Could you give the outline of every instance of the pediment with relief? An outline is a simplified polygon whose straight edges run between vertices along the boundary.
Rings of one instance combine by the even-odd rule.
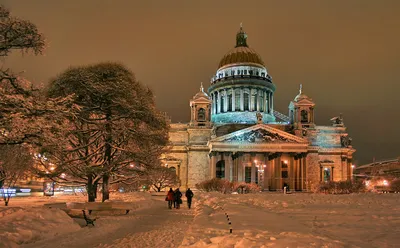
[[[236,143],[236,142],[243,143],[304,143],[308,143],[308,141],[302,138],[283,131],[269,126],[265,124],[259,124],[251,127],[234,132],[217,138],[212,140],[211,142]]]

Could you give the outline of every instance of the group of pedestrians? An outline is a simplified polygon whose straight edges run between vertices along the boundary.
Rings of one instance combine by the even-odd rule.
[[[174,192],[172,188],[170,188],[170,189],[168,192],[165,200],[168,201],[168,208],[171,209],[172,209],[172,204],[176,209],[180,209],[180,205],[182,204],[182,192],[181,192],[178,187]],[[192,191],[188,188],[185,194],[185,195],[187,199],[188,208],[190,209],[191,207],[192,199],[194,195]]]

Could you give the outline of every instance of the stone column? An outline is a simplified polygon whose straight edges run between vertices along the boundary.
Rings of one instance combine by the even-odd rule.
[[[314,123],[314,112],[312,107],[310,107],[310,122],[313,123]]]
[[[304,165],[302,156],[300,154],[300,158],[298,159],[300,175],[299,179],[300,181],[300,187],[299,187],[301,191],[305,190],[305,186],[304,173]]]
[[[348,179],[346,180],[352,180],[352,173],[353,175],[352,170],[353,170],[351,166],[351,159],[347,159],[347,166],[348,170],[347,168],[348,172]]]
[[[211,113],[214,114],[214,96],[212,92],[210,95],[212,101],[211,106]]]
[[[296,176],[295,167],[294,158],[295,157],[291,156],[289,158],[289,163],[288,167],[289,171],[289,186],[290,190],[294,190],[295,188],[295,174]]]
[[[322,174],[323,172],[323,166],[320,165],[320,174],[319,172],[320,176],[320,180],[318,181],[322,182],[323,180]]]
[[[263,109],[264,113],[268,113],[268,110],[267,103],[268,105],[267,100],[267,91],[263,91]]]
[[[234,153],[232,156],[232,163],[233,167],[232,174],[232,181],[236,182],[237,180],[237,164],[238,158],[237,153]]]
[[[210,167],[210,178],[212,179],[216,177],[216,152],[211,152]]]
[[[268,164],[270,167],[270,182],[269,180],[270,189],[274,190],[276,189],[275,182],[275,164],[273,159],[269,160],[268,159]]]
[[[244,181],[243,178],[244,178],[243,175],[243,154],[239,155],[239,156],[237,160],[239,161],[237,161],[238,167],[237,166],[238,170],[238,182],[242,182]]]
[[[263,183],[262,183],[264,191],[269,189],[269,175],[270,177],[269,168],[268,157],[268,153],[264,153],[263,158],[263,165],[265,165],[267,166],[263,168]]]
[[[228,90],[224,89],[224,100],[225,98],[224,103],[224,107],[223,105],[224,112],[227,112],[228,102],[228,96],[227,91]]]
[[[232,162],[232,158],[231,153],[224,153],[223,156],[224,156],[225,166],[225,179],[231,181],[232,181],[232,169],[233,167]]]
[[[347,160],[342,157],[341,160],[341,180],[347,180],[347,176],[346,178],[345,173],[346,164],[345,161]]]
[[[275,167],[275,180],[276,184],[275,186],[277,190],[281,190],[282,188],[282,171],[281,158],[280,156],[274,159]]]
[[[308,190],[307,185],[308,187],[308,182],[307,169],[307,165],[306,154],[302,154],[301,162],[302,168],[302,173],[303,171],[302,178],[302,182],[303,186],[302,189],[307,191]]]
[[[302,171],[301,170],[301,162],[300,164],[301,159],[299,159],[298,154],[295,158],[296,170],[296,190],[300,190],[302,189],[301,186]]]
[[[299,189],[299,175],[298,164],[298,160],[295,154],[292,161],[293,161],[294,174],[293,172],[294,177],[293,182],[294,180],[294,188],[292,189],[297,190]]]
[[[257,169],[255,165],[254,160],[257,158],[252,154],[250,158],[251,162],[251,182],[254,183],[255,183],[256,169]]]
[[[273,115],[274,110],[273,99],[273,95],[271,91],[271,100],[270,98],[271,104],[271,114]]]
[[[297,112],[296,110],[297,114],[297,122],[300,123],[301,123],[301,109],[298,107],[296,108]]]
[[[235,112],[236,110],[236,105],[235,107],[236,102],[235,101],[235,95],[236,97],[235,92],[235,88],[232,87],[231,89],[232,93],[232,112]]]
[[[260,100],[259,102],[260,98],[261,93],[260,95],[261,90],[259,89],[257,89],[256,101],[257,105],[256,108],[257,106],[257,110],[259,113],[260,109]]]
[[[191,120],[192,124],[195,120],[194,119],[195,115],[194,114],[195,110],[193,109],[195,109],[193,105],[191,107]]]
[[[253,92],[252,88],[249,88],[249,111],[253,111],[254,107],[253,109],[254,102],[253,104],[252,90]]]
[[[218,93],[217,98],[217,113],[221,113],[221,95],[219,91],[216,93]]]
[[[240,111],[244,111],[244,90],[241,86],[240,91]]]
[[[212,108],[213,114],[216,114],[216,107],[217,109],[216,104],[216,97],[215,92],[213,92],[212,103]]]

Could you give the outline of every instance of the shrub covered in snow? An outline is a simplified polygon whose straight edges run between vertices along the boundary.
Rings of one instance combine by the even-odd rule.
[[[230,192],[246,193],[250,193],[259,192],[261,189],[258,185],[254,183],[236,182],[229,182],[231,181],[215,178],[214,178],[210,180],[206,180],[198,184],[196,184],[196,188],[200,190],[200,191],[211,192],[232,193]]]
[[[400,179],[394,179],[390,184],[390,188],[391,190],[396,192],[400,192]]]
[[[365,184],[361,181],[343,181],[335,182],[331,181],[329,182],[322,182],[317,185],[314,190],[315,193],[321,193],[338,194],[342,194],[359,193],[364,192],[366,191]]]

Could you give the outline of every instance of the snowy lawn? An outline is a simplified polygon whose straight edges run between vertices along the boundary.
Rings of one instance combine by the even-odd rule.
[[[182,247],[267,247],[271,246],[278,247],[399,247],[400,241],[400,194],[368,194],[332,195],[297,193],[284,195],[280,193],[266,193],[239,195],[226,195],[215,193],[202,194],[196,206],[196,216],[190,230],[187,234],[183,243]],[[233,233],[229,235],[229,226],[225,212],[230,218]]]
[[[188,210],[184,202],[181,209],[168,209],[163,196],[151,196],[147,193],[115,194],[111,196],[111,200],[122,200],[132,202],[141,202],[141,207],[128,215],[109,213],[99,214],[95,227],[82,227],[83,223],[72,218],[59,209],[44,207],[45,203],[76,202],[85,202],[85,198],[65,196],[55,198],[13,199],[10,207],[0,207],[0,247],[71,247],[138,247],[142,248],[149,247],[234,247],[238,248],[261,247],[399,247],[400,241],[400,194],[374,194],[330,195],[299,193],[284,195],[280,193],[266,193],[239,195],[227,195],[216,193],[195,193],[192,210]],[[232,226],[232,235],[228,232]]]
[[[66,202],[83,202],[87,201],[87,197],[82,195],[78,196],[70,195],[61,195],[52,197],[19,197],[11,199],[8,207],[4,207],[3,202],[0,202],[0,232],[0,247],[19,247],[17,245],[34,243],[42,240],[46,240],[63,236],[69,233],[80,232],[85,224],[85,220],[81,219],[72,218],[65,212],[59,208],[64,208]],[[128,193],[126,194],[110,194],[111,201],[117,201],[134,202],[138,208],[149,205],[151,195],[147,193]],[[101,215],[103,219],[114,218],[118,218],[126,212],[122,210],[99,212],[94,213],[94,217]],[[83,218],[80,210],[74,210],[67,213]]]

